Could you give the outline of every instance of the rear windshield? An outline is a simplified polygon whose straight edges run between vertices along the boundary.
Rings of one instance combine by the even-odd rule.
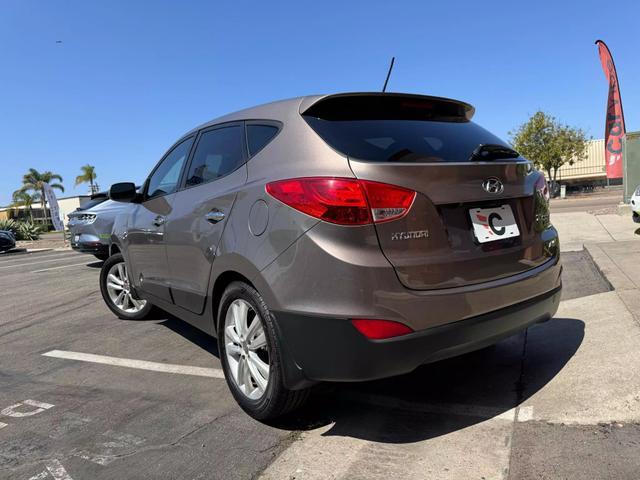
[[[506,143],[475,123],[461,119],[454,121],[442,121],[407,119],[377,119],[327,120],[317,117],[305,115],[305,119],[314,130],[333,148],[352,158],[374,162],[399,162],[422,163],[445,162],[467,162],[475,149],[481,144],[490,144],[508,147]],[[517,161],[518,159],[511,158],[504,161]]]

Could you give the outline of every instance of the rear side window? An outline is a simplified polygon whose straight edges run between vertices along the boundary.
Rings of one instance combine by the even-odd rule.
[[[390,94],[370,94],[366,95],[337,96],[324,99],[313,105],[303,115],[308,124],[333,148],[352,158],[374,162],[407,162],[411,163],[460,162],[468,161],[476,148],[481,144],[508,147],[506,143],[470,120],[474,110],[470,105],[460,102],[432,97],[406,96]]]
[[[254,155],[266,146],[275,136],[279,131],[278,127],[271,125],[248,124],[247,127],[247,139],[250,157]]]
[[[199,139],[187,177],[186,186],[192,186],[209,182],[226,175],[237,169],[244,162],[242,148],[243,136],[242,127],[238,125],[233,125],[204,132]]]

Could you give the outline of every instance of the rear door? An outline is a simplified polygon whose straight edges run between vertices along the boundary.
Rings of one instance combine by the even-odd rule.
[[[418,192],[406,217],[376,225],[380,246],[405,286],[415,289],[434,289],[464,286],[494,280],[531,269],[547,261],[553,254],[546,241],[556,236],[540,219],[546,206],[534,192],[541,175],[499,139],[470,120],[471,106],[453,101],[426,97],[363,95],[331,97],[303,114],[308,123],[329,145],[348,156],[351,168],[357,178],[397,185]],[[484,156],[479,153],[485,151],[481,145],[490,146],[491,154]]]
[[[130,217],[126,240],[127,244],[127,256],[131,278],[135,286],[143,292],[157,297],[165,301],[172,302],[168,282],[168,267],[164,235],[166,219],[171,212],[180,178],[194,140],[193,136],[182,141],[172,148],[159,163],[146,182],[144,190],[144,201],[134,206]]]
[[[203,131],[199,134],[193,155],[184,180],[184,189],[177,193],[166,226],[166,242],[172,294],[176,304],[198,314],[202,313],[207,295],[211,269],[222,234],[227,224],[239,189],[245,184],[247,177],[244,126],[241,122],[220,125]]]

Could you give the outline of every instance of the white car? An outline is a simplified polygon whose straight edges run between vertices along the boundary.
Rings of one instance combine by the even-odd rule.
[[[640,223],[640,186],[638,186],[631,197],[630,201],[632,212],[632,217],[634,222]]]

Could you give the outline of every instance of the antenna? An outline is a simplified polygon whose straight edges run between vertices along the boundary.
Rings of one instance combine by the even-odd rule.
[[[391,61],[384,85],[382,90],[383,94],[386,90],[389,79],[394,65],[395,57],[392,57]]]

